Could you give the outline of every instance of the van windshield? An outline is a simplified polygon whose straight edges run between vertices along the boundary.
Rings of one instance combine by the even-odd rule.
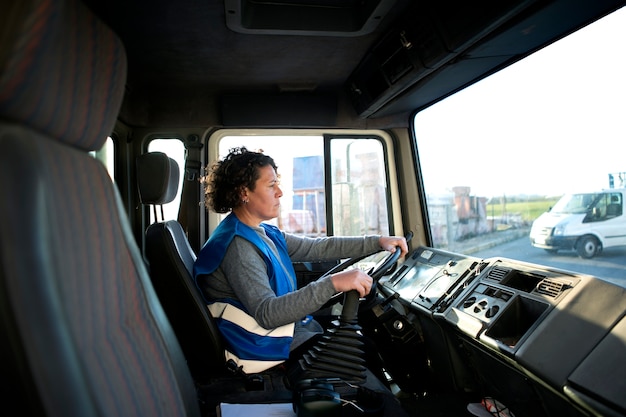
[[[598,194],[590,193],[583,194],[572,194],[564,195],[554,206],[550,211],[554,213],[567,214],[584,214],[588,212],[598,198]]]

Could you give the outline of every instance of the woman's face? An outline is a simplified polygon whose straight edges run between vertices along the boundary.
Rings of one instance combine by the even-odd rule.
[[[283,193],[280,187],[277,175],[271,164],[263,167],[258,168],[260,176],[256,182],[254,192],[246,187],[244,199],[248,202],[242,206],[247,212],[248,215],[254,219],[258,220],[258,223],[278,217],[280,210],[280,199]]]

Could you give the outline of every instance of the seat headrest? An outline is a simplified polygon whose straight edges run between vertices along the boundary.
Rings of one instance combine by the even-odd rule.
[[[112,131],[119,112],[125,89],[127,62],[124,48],[118,37],[102,23],[78,0],[23,0],[4,2],[0,16],[0,119],[27,126],[48,136],[86,151],[99,150]]]
[[[141,203],[146,204],[160,205],[169,203],[176,197],[180,178],[179,167],[176,161],[161,152],[152,152],[141,155],[137,159],[137,177],[139,193]]]

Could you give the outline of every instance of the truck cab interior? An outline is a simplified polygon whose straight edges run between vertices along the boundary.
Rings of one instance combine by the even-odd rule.
[[[421,176],[418,148],[411,128],[415,114],[623,7],[624,1],[511,0],[479,3],[417,0],[179,0],[8,0],[0,4],[0,302],[0,352],[3,407],[22,416],[217,416],[223,403],[288,404],[293,415],[380,416],[626,416],[626,296],[625,289],[589,275],[500,257],[484,258],[434,248]],[[387,380],[378,380],[360,359],[346,358],[346,368],[357,368],[358,377],[342,374],[343,356],[314,378],[293,385],[281,367],[249,376],[224,361],[222,339],[192,276],[193,261],[218,222],[205,208],[200,177],[218,153],[214,137],[224,130],[271,136],[299,131],[328,139],[345,136],[384,135],[391,157],[389,233],[411,236],[407,257],[376,259],[377,289],[367,299],[339,298],[318,314],[332,334],[329,356],[363,334],[372,340],[385,365]],[[184,163],[148,149],[150,139],[170,135],[184,145]],[[296,265],[297,279],[305,283],[350,264],[339,261],[317,265]],[[176,219],[166,219],[160,208],[179,196]],[[112,171],[103,166],[101,150],[109,142],[113,147]]]

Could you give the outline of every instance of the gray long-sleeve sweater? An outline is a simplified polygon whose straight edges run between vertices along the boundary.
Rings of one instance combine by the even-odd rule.
[[[206,278],[205,296],[211,299],[228,298],[239,300],[260,325],[266,328],[273,328],[293,322],[297,324],[292,349],[308,338],[311,334],[297,334],[302,331],[298,324],[303,317],[316,311],[336,293],[330,277],[322,278],[295,291],[279,297],[275,294],[270,286],[265,262],[255,245],[240,237],[235,237],[227,249],[224,259],[218,269]],[[284,233],[289,255],[293,262],[307,261],[311,262],[333,260],[358,256],[380,250],[379,236],[353,237],[333,237],[309,238]],[[254,228],[273,251],[277,252],[273,242],[266,236],[263,227]]]

